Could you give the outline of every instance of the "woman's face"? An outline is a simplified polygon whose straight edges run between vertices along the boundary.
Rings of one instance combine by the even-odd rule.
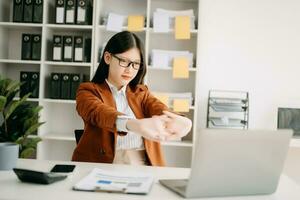
[[[140,53],[139,49],[135,48],[132,48],[127,51],[122,53],[116,54],[112,54],[108,52],[104,52],[104,58],[105,62],[109,65],[109,69],[108,80],[111,83],[119,89],[123,86],[128,84],[130,81],[134,79],[137,74],[139,70],[139,66],[141,62]]]

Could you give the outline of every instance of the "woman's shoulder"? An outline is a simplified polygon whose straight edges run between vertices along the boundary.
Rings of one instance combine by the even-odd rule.
[[[93,82],[82,82],[79,87],[81,89],[99,89],[97,88],[101,87],[102,84],[95,83]]]
[[[134,87],[131,87],[132,91],[135,92],[148,91],[148,87],[146,85],[142,84],[139,84]]]

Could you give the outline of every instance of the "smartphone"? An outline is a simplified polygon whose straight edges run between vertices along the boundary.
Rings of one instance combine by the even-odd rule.
[[[56,165],[52,168],[50,172],[61,173],[69,173],[73,172],[74,168],[75,170],[75,165],[68,165],[62,164],[58,164]]]

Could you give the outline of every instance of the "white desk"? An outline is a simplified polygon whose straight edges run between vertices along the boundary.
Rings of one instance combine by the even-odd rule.
[[[102,199],[106,200],[125,199],[135,200],[146,199],[182,199],[181,197],[162,186],[158,183],[158,179],[167,179],[175,178],[173,179],[187,178],[190,170],[186,168],[173,168],[151,167],[136,167],[124,165],[114,165],[106,164],[86,163],[74,162],[77,166],[73,175],[62,181],[47,185],[32,184],[20,182],[12,171],[0,171],[0,199],[8,200],[13,199],[31,200],[40,199],[46,200],[50,199],[77,200],[75,199],[86,200],[93,200]],[[117,194],[118,193],[89,192],[73,191],[72,186],[89,173],[94,167],[110,170],[116,170],[125,172],[128,171],[138,171],[152,173],[155,178],[155,183],[152,188],[151,192],[147,195]],[[271,195],[257,196],[253,196],[214,198],[202,198],[202,200],[281,200],[300,200],[300,187],[286,176],[282,175],[277,192]],[[72,163],[70,162],[40,161],[38,160],[24,160],[20,159],[17,164],[17,167],[21,168],[25,168],[45,171],[49,171],[55,164],[62,163]]]

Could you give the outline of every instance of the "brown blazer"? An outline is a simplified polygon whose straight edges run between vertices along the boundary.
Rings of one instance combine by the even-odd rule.
[[[118,112],[116,109],[116,105],[109,87],[106,82],[99,84],[88,82],[80,85],[77,91],[76,100],[76,108],[78,113],[82,118],[84,122],[84,132],[79,143],[73,152],[72,161],[95,162],[108,163],[112,163],[115,155],[115,148],[117,137],[123,137],[117,133],[116,126],[116,120],[118,115],[123,115],[123,113]],[[137,119],[150,117],[154,115],[161,115],[163,110],[168,110],[167,106],[162,103],[152,95],[150,93],[146,85],[139,85],[134,89],[128,86],[127,87],[126,92],[128,103]],[[164,158],[161,149],[160,143],[148,140],[143,137],[146,153],[150,164],[154,166],[164,166],[165,164]]]

